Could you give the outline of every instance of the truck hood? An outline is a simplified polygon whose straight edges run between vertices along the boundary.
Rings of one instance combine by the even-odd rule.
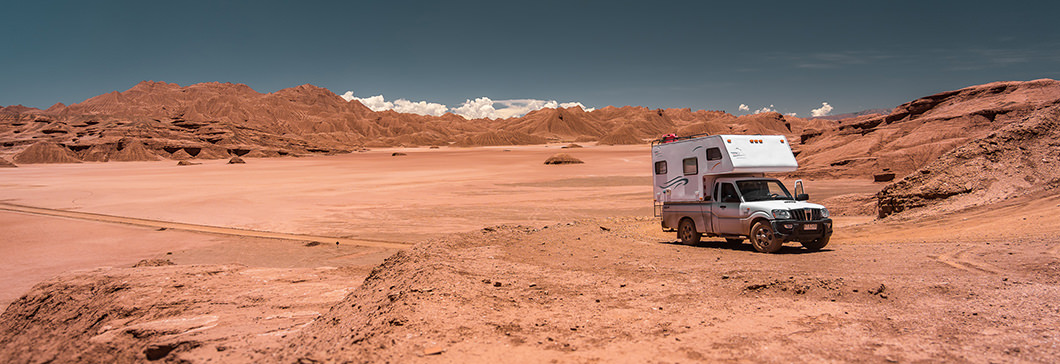
[[[756,210],[768,211],[776,209],[782,209],[787,210],[813,208],[814,209],[823,209],[824,206],[803,201],[781,200],[771,200],[769,201],[764,201],[746,202],[742,204],[745,207],[749,207]]]

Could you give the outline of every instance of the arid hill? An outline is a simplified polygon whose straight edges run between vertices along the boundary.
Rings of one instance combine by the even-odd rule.
[[[877,194],[879,218],[919,207],[932,207],[918,212],[938,213],[999,202],[1006,199],[1029,195],[1050,195],[1060,193],[1060,126],[1060,105],[1054,105],[1036,111],[983,137],[974,140],[946,153],[926,166],[885,188]]]
[[[144,81],[123,92],[114,91],[69,106],[59,103],[45,110],[18,105],[0,108],[0,156],[14,155],[39,142],[53,143],[67,149],[80,161],[180,159],[220,159],[235,155],[247,155],[255,157],[339,153],[367,147],[456,145],[468,146],[533,144],[555,141],[595,141],[608,136],[608,143],[630,143],[653,138],[693,125],[699,129],[717,132],[752,132],[797,135],[809,121],[773,113],[747,118],[738,118],[720,111],[692,111],[688,109],[650,109],[642,107],[607,107],[588,112],[576,107],[537,110],[522,117],[496,120],[466,119],[453,113],[437,117],[385,111],[375,113],[357,101],[347,101],[325,89],[310,85],[303,85],[267,94],[258,93],[246,85],[226,83],[202,83],[183,87],[172,83]],[[30,162],[70,162],[69,157]],[[126,144],[133,145],[133,151],[125,151]],[[762,118],[769,119],[764,123],[756,122]]]
[[[880,172],[894,173],[900,178],[930,163],[945,153],[1014,123],[1020,122],[1043,109],[1060,104],[1060,82],[1047,79],[1026,82],[998,82],[949,91],[917,99],[899,106],[887,115],[868,115],[838,121],[814,120],[819,123],[800,131],[800,143],[794,146],[799,151],[800,175],[823,176],[867,177]]]

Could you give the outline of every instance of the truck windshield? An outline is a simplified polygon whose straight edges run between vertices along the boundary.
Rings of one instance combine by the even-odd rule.
[[[746,180],[744,181],[737,181],[736,183],[745,201],[749,202],[754,201],[777,200],[792,200],[791,196],[784,186],[778,180]]]

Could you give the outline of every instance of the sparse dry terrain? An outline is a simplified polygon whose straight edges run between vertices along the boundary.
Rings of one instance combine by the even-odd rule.
[[[343,238],[345,242],[267,238],[136,225],[0,211],[5,238],[3,274],[15,283],[2,291],[9,306],[0,321],[0,355],[11,361],[225,361],[229,362],[372,361],[687,362],[691,361],[1054,362],[1060,355],[1055,327],[1060,326],[1060,224],[1050,217],[1060,211],[1058,195],[1023,196],[941,217],[895,216],[877,222],[867,215],[838,216],[836,235],[826,250],[811,254],[793,245],[772,256],[714,239],[695,247],[678,245],[651,217],[647,146],[598,147],[565,150],[586,164],[552,166],[541,163],[559,149],[555,145],[472,149],[406,149],[396,158],[390,149],[338,156],[291,159],[249,159],[244,166],[215,161],[196,166],[177,166],[168,161],[26,166],[4,171],[2,202],[158,221]],[[862,180],[809,180],[808,193],[840,210],[856,211],[885,184]],[[354,245],[355,238],[418,244],[403,251]]]
[[[238,85],[204,84],[188,86],[148,83],[72,105],[39,110],[15,106],[0,109],[0,155],[15,157],[0,172],[0,301],[0,360],[7,362],[753,362],[1060,362],[1060,185],[1059,163],[1060,85],[1054,79],[980,85],[918,98],[884,115],[864,115],[836,121],[789,118],[773,113],[737,117],[721,112],[608,107],[588,113],[577,109],[550,109],[496,122],[369,112],[322,89],[302,86],[265,95]],[[747,245],[708,239],[699,246],[682,246],[653,219],[648,145],[606,146],[675,130],[683,136],[707,131],[787,134],[802,168],[781,180],[805,179],[810,196],[832,209],[836,232],[826,249],[811,253],[792,244],[776,254],[757,254]],[[360,143],[378,146],[450,144],[444,147],[378,149],[323,156]],[[582,164],[545,165],[558,152]],[[229,155],[244,155],[245,164],[225,164]],[[542,143],[552,144],[493,147],[483,145]]]

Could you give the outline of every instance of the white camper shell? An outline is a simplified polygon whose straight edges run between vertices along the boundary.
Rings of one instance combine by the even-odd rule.
[[[786,172],[793,172],[799,167],[784,135],[710,135],[676,140],[671,142],[652,145],[652,157],[655,170],[654,179],[654,195],[657,202],[701,201],[704,196],[704,177],[708,176]]]
[[[698,244],[701,235],[724,237],[731,242],[749,238],[758,251],[775,252],[787,241],[798,241],[809,250],[818,250],[824,247],[830,238],[832,225],[827,209],[820,205],[805,202],[809,195],[802,193],[801,181],[796,182],[796,194],[792,195],[778,180],[764,177],[764,173],[783,173],[797,170],[798,164],[784,135],[699,135],[682,138],[669,137],[652,143],[653,183],[656,216],[661,217],[663,230],[676,230],[681,241],[688,244]]]

